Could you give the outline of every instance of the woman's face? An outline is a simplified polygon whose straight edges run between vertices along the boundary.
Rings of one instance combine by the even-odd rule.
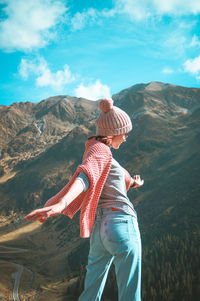
[[[129,136],[126,134],[123,134],[119,135],[113,136],[111,144],[114,149],[118,149],[122,143],[126,141],[126,138]]]

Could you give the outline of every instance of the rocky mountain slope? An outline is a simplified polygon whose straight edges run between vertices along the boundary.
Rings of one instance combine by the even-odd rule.
[[[97,109],[96,103],[83,99],[79,99],[68,96],[59,96],[55,97],[52,97],[38,103],[15,103],[10,106],[0,106],[0,156],[1,160],[0,171],[0,176],[6,175],[0,181],[1,182],[13,175],[15,165],[20,162],[24,162],[39,155],[45,151],[50,147],[54,145],[75,127],[89,123],[95,118]]]
[[[24,215],[31,210],[40,206],[66,183],[81,160],[86,138],[95,133],[95,119],[98,113],[98,103],[66,96],[50,97],[39,103],[15,103],[10,106],[0,106],[0,144],[1,148],[0,173],[0,243],[2,247],[26,249],[26,252],[0,253],[0,259],[5,269],[1,276],[0,285],[0,292],[9,300],[13,283],[11,263],[21,264],[29,278],[32,270],[34,277],[31,283],[21,286],[20,296],[35,295],[35,300],[76,300],[82,288],[88,249],[88,240],[80,240],[79,235],[78,214],[72,221],[63,216],[52,218],[43,225],[24,222]],[[183,87],[155,82],[130,87],[113,96],[116,105],[122,107],[131,117],[134,127],[126,143],[122,145],[118,151],[113,151],[113,156],[132,174],[141,174],[145,181],[144,187],[135,191],[129,191],[129,197],[134,203],[137,211],[143,242],[143,300],[197,300],[200,275],[197,267],[199,263],[199,206],[200,192],[199,171],[200,161],[199,157],[200,135],[200,89]],[[113,275],[112,271],[102,300],[117,300],[116,284],[113,291]]]

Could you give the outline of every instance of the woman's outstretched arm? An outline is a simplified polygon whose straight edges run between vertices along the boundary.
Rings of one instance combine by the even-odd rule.
[[[37,209],[28,214],[25,218],[28,220],[33,220],[33,221],[37,220],[41,222],[42,223],[44,223],[49,217],[54,216],[61,214],[62,214],[63,210],[77,197],[84,191],[84,185],[80,179],[76,178],[72,185],[70,187],[66,194],[61,198],[59,202],[53,205],[49,206],[39,209]]]

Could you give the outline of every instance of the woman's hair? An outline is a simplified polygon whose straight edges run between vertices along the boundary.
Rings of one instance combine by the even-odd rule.
[[[103,143],[108,146],[111,144],[113,137],[114,136],[102,136],[96,135],[98,136],[92,136],[87,139],[90,139],[95,138],[97,140]]]

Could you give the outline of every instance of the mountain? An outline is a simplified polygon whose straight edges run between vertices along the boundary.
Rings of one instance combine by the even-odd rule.
[[[1,148],[0,173],[0,260],[2,268],[0,284],[0,294],[7,300],[11,300],[13,281],[12,273],[17,273],[17,264],[24,268],[19,291],[20,296],[25,299],[33,295],[35,300],[76,300],[82,288],[88,251],[88,240],[79,239],[79,213],[71,220],[64,216],[51,218],[43,225],[26,222],[23,216],[33,209],[43,205],[45,201],[67,183],[81,160],[84,149],[84,144],[88,136],[95,134],[95,120],[98,114],[98,103],[63,95],[46,99],[38,103],[15,103],[10,106],[0,106],[0,144]],[[199,287],[200,274],[199,269],[199,216],[200,184],[199,180],[200,112],[200,89],[183,87],[157,82],[153,82],[146,84],[138,84],[113,95],[114,103],[128,113],[133,122],[133,130],[126,141],[117,152],[113,150],[113,156],[132,174],[140,174],[144,178],[145,184],[143,188],[129,191],[129,197],[134,203],[137,212],[143,243],[143,300],[179,300],[183,301],[196,300],[200,294]],[[117,300],[117,290],[112,268],[102,300]]]

